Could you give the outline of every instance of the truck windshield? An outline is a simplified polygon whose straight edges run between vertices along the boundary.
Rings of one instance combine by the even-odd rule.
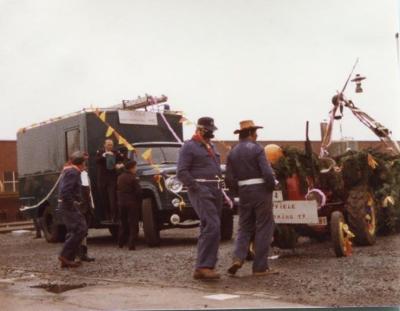
[[[173,147],[167,146],[169,147],[152,146],[144,147],[136,147],[136,155],[135,153],[131,156],[137,163],[139,165],[149,164],[150,162],[154,164],[162,164],[177,163],[178,156],[180,147]],[[149,160],[145,160],[142,156],[145,152],[151,156]],[[149,151],[151,148],[151,152]]]

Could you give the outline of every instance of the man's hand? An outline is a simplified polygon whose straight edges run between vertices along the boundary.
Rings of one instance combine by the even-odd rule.
[[[120,163],[116,164],[115,168],[116,166],[116,169],[120,169],[124,167],[124,164]]]

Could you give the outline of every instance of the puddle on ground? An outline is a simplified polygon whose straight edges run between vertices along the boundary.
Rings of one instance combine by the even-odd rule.
[[[42,284],[31,286],[29,287],[34,288],[40,288],[52,293],[59,294],[67,291],[85,287],[89,285],[85,283],[77,284],[57,284],[45,283],[47,284]]]

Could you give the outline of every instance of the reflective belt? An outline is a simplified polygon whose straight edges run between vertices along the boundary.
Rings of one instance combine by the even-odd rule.
[[[260,184],[264,184],[265,182],[265,180],[261,178],[255,178],[253,179],[242,180],[240,181],[238,183],[239,186],[244,186]]]
[[[218,179],[195,179],[196,182],[201,183],[213,183],[217,184],[217,185],[220,190],[221,185],[223,185],[224,181],[223,179],[218,176],[215,177]]]
[[[221,183],[222,181],[222,180],[206,179],[195,179],[196,182],[203,183]]]

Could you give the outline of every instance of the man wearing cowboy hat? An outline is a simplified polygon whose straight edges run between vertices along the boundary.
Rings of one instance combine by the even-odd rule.
[[[180,152],[177,170],[177,176],[182,183],[188,187],[188,194],[191,203],[200,220],[200,234],[198,239],[196,268],[193,277],[196,279],[216,279],[220,278],[219,274],[215,272],[220,238],[220,217],[222,209],[221,175],[220,162],[220,156],[216,151],[210,140],[214,137],[213,132],[218,129],[214,124],[214,119],[207,117],[203,117],[198,120],[196,133],[192,138],[184,143]]]
[[[264,150],[260,145],[256,143],[257,137],[257,130],[264,127],[256,126],[252,120],[240,121],[240,129],[236,130],[233,134],[239,134],[239,142],[230,152],[227,159],[227,170],[226,177],[228,186],[239,194],[240,201],[239,210],[239,229],[234,251],[233,264],[228,270],[229,274],[234,275],[242,266],[247,255],[250,241],[255,232],[255,255],[253,266],[253,275],[258,276],[266,275],[269,271],[268,260],[269,247],[271,242],[274,228],[272,209],[272,192],[275,184],[272,170],[266,158]]]

